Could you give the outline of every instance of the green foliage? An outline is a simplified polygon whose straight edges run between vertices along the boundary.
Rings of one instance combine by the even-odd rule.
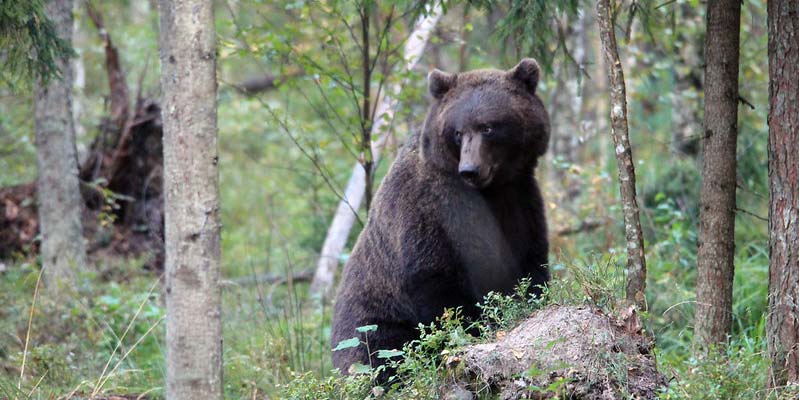
[[[523,278],[516,287],[513,295],[505,295],[495,292],[491,292],[485,296],[484,300],[479,306],[482,313],[481,324],[477,325],[481,332],[483,337],[489,337],[489,334],[497,330],[507,330],[536,310],[541,308],[546,303],[549,296],[549,289],[546,287],[542,288],[542,294],[538,296],[531,292],[531,280],[528,278]]]
[[[561,276],[549,283],[547,293],[548,301],[557,304],[577,305],[582,304],[591,304],[608,312],[618,311],[620,299],[624,298],[624,285],[625,281],[624,268],[616,253],[589,254],[586,258],[552,263],[551,270]]]
[[[743,334],[726,346],[712,349],[704,356],[699,357],[675,358],[675,354],[659,354],[659,359],[664,367],[681,371],[663,395],[663,399],[779,399],[796,399],[798,389],[796,385],[783,388],[770,393],[765,390],[768,365],[768,360],[764,355],[766,348],[762,330],[757,336]]]
[[[0,50],[0,81],[12,86],[21,83],[29,83],[38,78],[44,81],[61,76],[61,72],[56,64],[56,60],[73,56],[74,52],[69,42],[64,40],[58,36],[54,23],[46,15],[44,11],[44,0],[33,0],[21,1],[5,0],[0,3]]]
[[[572,21],[576,21],[581,1],[577,0],[558,1],[530,0],[473,0],[468,2],[489,10],[497,8],[503,9],[504,15],[498,24],[495,36],[504,46],[509,39],[513,39],[514,48],[505,50],[514,54],[512,63],[523,57],[535,57],[547,74],[553,72],[553,60],[563,57],[572,59],[571,50],[567,48],[565,28],[559,21],[568,21],[566,27],[570,26]]]
[[[164,308],[157,293],[152,292],[157,286],[153,277],[142,274],[140,263],[114,264],[118,277],[127,276],[124,286],[115,282],[104,284],[103,280],[92,274],[83,277],[88,281],[80,299],[68,302],[57,302],[49,297],[46,288],[41,287],[36,302],[32,301],[39,270],[28,264],[13,265],[12,270],[0,276],[0,301],[7,306],[0,313],[0,317],[8,327],[13,327],[14,335],[0,336],[0,368],[17,371],[17,375],[4,375],[0,380],[0,395],[10,392],[19,385],[25,395],[21,398],[42,398],[61,397],[73,391],[79,394],[117,392],[141,393],[148,391],[157,393],[162,381],[164,356],[162,346]],[[25,359],[24,375],[20,376],[23,355]],[[29,331],[28,325],[32,304],[34,308]],[[28,340],[27,353],[23,353]]]
[[[326,378],[320,378],[312,373],[298,374],[291,380],[281,387],[281,398],[287,399],[306,400],[329,399],[371,399],[379,396],[373,396],[373,385],[369,375],[359,374],[342,377],[330,376]]]

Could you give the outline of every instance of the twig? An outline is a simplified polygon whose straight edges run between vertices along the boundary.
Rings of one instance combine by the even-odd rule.
[[[121,337],[118,338],[117,343],[105,365],[101,373],[101,375],[92,391],[90,398],[95,396],[101,388],[100,384],[104,377],[108,367],[120,346],[144,307],[157,284],[161,281],[161,277],[157,278],[149,289],[147,296],[143,299],[138,308],[129,322]]]
[[[124,354],[105,378],[105,379],[100,382],[99,388],[102,389],[102,388],[108,380],[116,371],[122,363],[132,351],[136,349],[141,342],[148,336],[153,329],[159,325],[161,321],[163,321],[165,317],[161,317],[154,323],[150,327]]]
[[[556,232],[556,236],[567,236],[578,233],[585,232],[589,232],[594,230],[604,225],[604,223],[600,221],[583,221],[577,226],[564,228]]]
[[[737,207],[733,209],[735,210],[734,211],[743,213],[765,222],[770,222],[767,218],[760,216],[754,213],[744,209]]]
[[[665,6],[675,3],[678,0],[668,0],[654,7],[654,9],[658,9]]]
[[[751,110],[755,110],[756,108],[754,105],[745,98],[740,95],[738,97],[738,101],[742,104],[749,106],[749,107]]]
[[[20,376],[17,387],[19,389],[21,389],[22,379],[23,379],[26,361],[27,352],[29,344],[30,335],[33,315],[35,309],[35,305],[38,295],[41,278],[44,268],[41,268],[39,272],[35,286],[34,294],[30,309],[25,341],[23,353],[23,357],[21,365]]]
[[[276,284],[287,283],[290,277],[284,274],[262,274],[258,275],[248,276],[226,281],[225,283],[241,286],[254,285],[266,283],[269,284]],[[314,269],[308,269],[291,275],[291,280],[294,282],[305,282],[310,281],[314,273]]]
[[[674,308],[684,304],[696,303],[696,300],[686,300],[688,301],[683,301],[672,305],[665,310],[662,314],[662,316],[665,315]]]
[[[37,381],[35,385],[33,387],[29,392],[27,398],[31,398],[34,392],[39,386],[44,378],[48,375],[49,371],[49,369],[47,369]]]

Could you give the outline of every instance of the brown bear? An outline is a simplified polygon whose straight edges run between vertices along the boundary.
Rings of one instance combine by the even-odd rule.
[[[355,337],[366,340],[356,327],[375,324],[379,328],[367,336],[370,351],[381,349],[398,349],[418,336],[418,323],[429,324],[447,308],[462,307],[464,316],[474,319],[480,315],[477,305],[489,291],[509,293],[521,277],[530,277],[534,285],[544,284],[549,280],[547,232],[543,201],[533,172],[538,159],[546,152],[549,138],[549,119],[542,102],[535,93],[541,69],[534,59],[524,59],[510,71],[479,70],[451,75],[434,69],[427,78],[433,101],[421,133],[411,137],[391,167],[376,195],[368,221],[360,235],[346,264],[335,304],[331,342],[334,347],[343,340]],[[333,351],[333,365],[345,374],[353,363],[376,366],[383,362],[361,346]]]

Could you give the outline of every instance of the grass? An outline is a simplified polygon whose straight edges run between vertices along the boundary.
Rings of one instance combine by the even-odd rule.
[[[110,394],[145,394],[153,398],[163,397],[163,303],[155,275],[141,271],[134,262],[117,264],[119,282],[108,282],[93,274],[84,277],[92,289],[72,304],[57,304],[41,294],[31,308],[39,270],[32,264],[17,264],[0,276],[0,297],[4,306],[0,316],[6,328],[0,340],[0,397],[42,399],[74,395],[81,398]],[[329,398],[437,398],[439,388],[448,381],[442,363],[445,355],[462,344],[493,337],[494,331],[510,329],[516,322],[544,303],[520,293],[512,296],[490,295],[484,305],[484,318],[478,326],[481,336],[473,337],[466,332],[457,313],[447,313],[438,323],[424,328],[420,340],[406,347],[399,368],[403,384],[375,389],[369,373],[343,378],[331,371],[329,343],[330,310],[308,296],[305,285],[244,286],[227,283],[223,288],[225,387],[226,398],[281,398],[304,399]],[[673,304],[670,310],[660,310],[666,299],[651,303],[651,312],[644,317],[648,328],[657,338],[656,354],[662,371],[673,378],[664,399],[750,399],[787,398],[797,388],[790,388],[778,393],[765,393],[766,367],[763,309],[755,296],[743,295],[761,285],[750,280],[737,280],[735,309],[741,315],[730,344],[703,357],[692,356],[691,316],[678,311],[692,304]],[[622,290],[622,267],[615,257],[599,254],[581,262],[562,261],[553,267],[558,277],[547,291],[547,301],[562,304],[592,303],[612,312],[617,308]],[[741,270],[756,273],[764,255],[752,249],[741,248],[736,257]],[[665,267],[651,257],[653,275]],[[481,396],[491,398],[487,387]],[[650,290],[662,290],[655,283]]]

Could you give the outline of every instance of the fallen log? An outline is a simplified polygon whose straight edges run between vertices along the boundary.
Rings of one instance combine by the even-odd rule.
[[[478,389],[488,387],[502,399],[543,398],[598,399],[657,398],[660,390],[666,386],[666,378],[657,371],[652,342],[642,334],[638,317],[631,308],[621,320],[604,314],[599,310],[590,306],[579,307],[551,306],[536,312],[509,333],[500,332],[496,342],[468,346],[446,361],[448,369],[454,377],[456,384],[443,388],[442,398],[473,399]]]

